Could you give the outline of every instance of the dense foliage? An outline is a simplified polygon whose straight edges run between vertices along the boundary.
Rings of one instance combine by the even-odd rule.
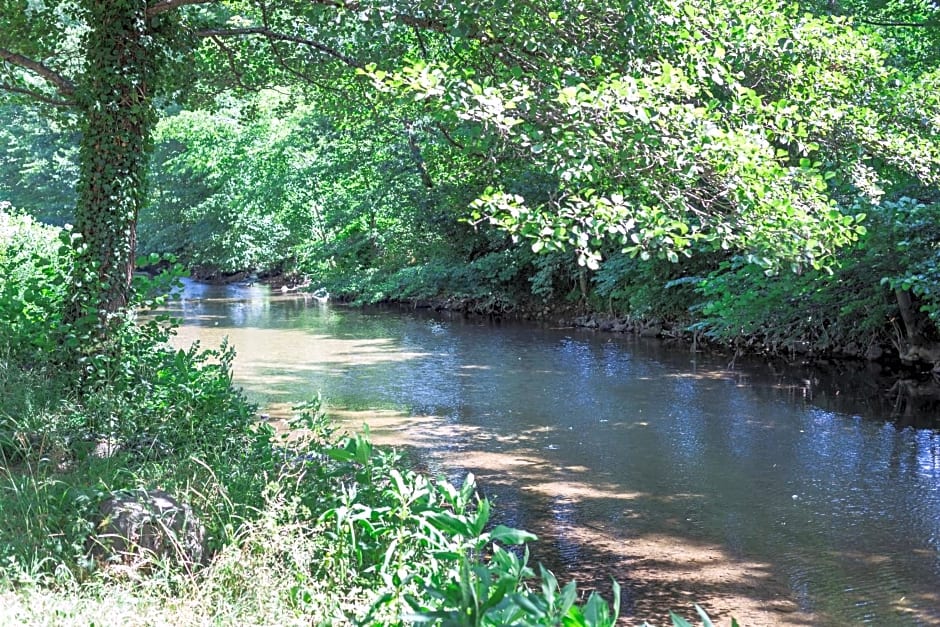
[[[3,84],[10,96],[2,132],[9,138],[0,172],[10,198],[36,215],[77,224],[73,244],[90,256],[73,270],[74,304],[87,290],[105,311],[120,304],[136,242],[132,225],[139,219],[140,252],[172,253],[205,276],[289,273],[363,300],[450,298],[483,311],[577,305],[635,318],[670,320],[715,340],[758,349],[866,354],[873,345],[915,362],[937,362],[935,215],[940,177],[940,73],[935,52],[938,13],[931,3],[654,2],[639,6],[595,2],[485,3],[278,3],[181,2],[144,5],[82,2],[34,3],[3,13]],[[93,45],[113,39],[94,12],[136,11],[146,39],[125,58],[96,59]],[[120,74],[106,63],[135,68],[139,90],[113,107],[104,103],[122,87],[93,81]],[[90,130],[100,107],[111,112],[102,127],[130,129],[109,157]],[[79,171],[105,173],[109,194],[101,206],[90,204],[92,181]],[[145,157],[153,139],[149,202],[142,204],[145,174],[125,158]],[[76,152],[76,131],[84,129],[95,149]],[[35,117],[29,100],[58,110],[51,118]],[[66,210],[76,183],[80,192],[77,213]],[[160,119],[150,132],[150,107],[159,109]],[[115,199],[128,184],[126,207]]]

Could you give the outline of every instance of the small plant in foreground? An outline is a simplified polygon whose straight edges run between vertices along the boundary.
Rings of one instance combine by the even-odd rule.
[[[703,608],[696,604],[695,608],[702,621],[702,627],[714,627],[714,623]],[[671,611],[670,616],[673,626],[674,627],[693,627],[692,623]],[[731,627],[739,627],[739,623],[733,617],[731,620]]]

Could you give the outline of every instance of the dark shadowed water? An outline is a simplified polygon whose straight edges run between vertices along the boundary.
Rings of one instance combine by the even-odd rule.
[[[660,618],[663,606],[686,610],[696,600],[724,618],[734,614],[749,624],[814,624],[940,625],[940,430],[909,425],[930,425],[933,417],[911,405],[892,405],[872,372],[838,373],[772,367],[762,363],[728,365],[728,358],[701,356],[657,341],[403,311],[367,312],[323,305],[299,296],[272,294],[264,287],[187,285],[178,307],[184,319],[180,343],[198,338],[211,346],[227,335],[238,351],[236,379],[252,397],[276,416],[320,391],[332,412],[355,425],[368,420],[379,439],[412,448],[429,470],[459,480],[468,469],[478,475],[482,491],[496,499],[501,522],[533,530],[542,537],[533,554],[565,578],[572,574],[603,589],[612,576],[624,584],[626,615]]]

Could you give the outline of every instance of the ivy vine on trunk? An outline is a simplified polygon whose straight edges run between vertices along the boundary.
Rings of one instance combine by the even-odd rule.
[[[136,249],[136,222],[146,197],[148,161],[152,150],[152,130],[157,118],[153,101],[160,63],[160,38],[157,32],[163,17],[147,18],[146,0],[84,0],[83,5],[91,28],[85,35],[85,71],[75,97],[83,114],[78,201],[75,214],[76,260],[67,321],[92,320],[100,323],[127,305]]]

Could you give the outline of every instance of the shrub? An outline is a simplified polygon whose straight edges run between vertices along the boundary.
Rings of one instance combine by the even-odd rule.
[[[0,346],[8,358],[14,355],[26,360],[35,360],[38,356],[54,354],[60,349],[55,340],[61,322],[60,312],[69,268],[69,257],[60,252],[62,229],[44,225],[14,210],[9,203],[0,201],[0,278]]]

